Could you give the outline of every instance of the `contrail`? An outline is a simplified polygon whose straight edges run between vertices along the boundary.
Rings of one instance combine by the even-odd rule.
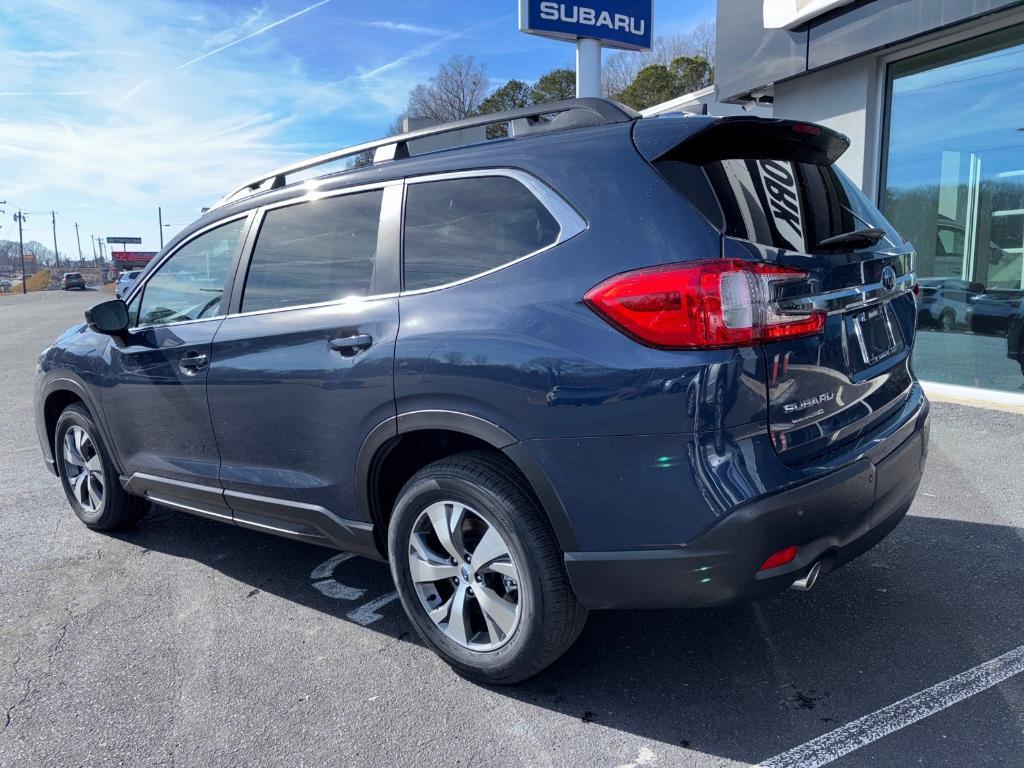
[[[506,15],[481,22],[465,29],[449,33],[420,47],[406,53],[372,70],[356,75],[358,79],[369,79],[390,70],[401,66],[413,60],[426,56],[443,47],[449,43],[466,35],[508,19],[512,15]]]
[[[176,67],[175,70],[180,70],[223,51],[240,43],[262,34],[278,26],[316,9],[332,1],[330,0],[320,0],[320,1],[281,19],[273,22],[249,34],[236,39],[220,47],[192,59]]]

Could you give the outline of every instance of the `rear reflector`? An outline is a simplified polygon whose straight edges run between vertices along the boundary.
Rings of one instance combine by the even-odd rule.
[[[794,545],[778,551],[773,554],[764,562],[758,571],[763,571],[785,565],[793,561],[797,555],[798,547]]]
[[[629,335],[646,345],[669,349],[705,349],[751,345],[774,340],[814,334],[821,331],[825,323],[825,313],[818,311],[796,314],[782,314],[776,310],[772,294],[776,283],[805,279],[807,274],[798,269],[734,259],[716,259],[704,261],[647,268],[614,276],[589,291],[584,298],[585,302],[600,315]]]

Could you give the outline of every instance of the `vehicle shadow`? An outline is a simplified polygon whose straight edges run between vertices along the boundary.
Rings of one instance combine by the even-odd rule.
[[[1024,642],[1024,590],[1020,590],[1024,539],[1014,528],[910,515],[886,541],[848,566],[822,577],[811,593],[786,593],[751,605],[683,611],[594,611],[578,643],[559,661],[536,678],[516,686],[490,688],[494,693],[648,739],[753,764],[1006,652]],[[247,531],[155,508],[148,519],[121,539],[133,545],[199,561],[244,584],[344,619],[357,604],[332,598],[316,589],[310,574],[334,554],[330,550]],[[360,601],[371,601],[393,590],[387,565],[354,558],[333,570],[337,581],[367,591]],[[396,601],[381,610],[387,617],[366,627],[403,641],[418,642]],[[1009,728],[1011,744],[1000,746],[1024,751],[1024,734]],[[915,754],[926,765],[946,762],[937,742],[935,756]],[[1008,722],[1017,722],[1009,702],[1002,702]]]

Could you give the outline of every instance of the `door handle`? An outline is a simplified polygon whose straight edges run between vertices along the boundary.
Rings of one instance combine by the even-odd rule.
[[[373,340],[371,336],[367,334],[361,334],[348,337],[332,338],[329,342],[330,349],[339,352],[342,356],[351,357],[368,348],[372,345]]]
[[[195,375],[201,370],[206,367],[209,361],[208,355],[204,353],[192,351],[185,354],[179,361],[179,367],[181,371],[187,375]]]

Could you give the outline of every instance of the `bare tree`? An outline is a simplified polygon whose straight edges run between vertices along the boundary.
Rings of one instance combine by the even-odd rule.
[[[673,61],[682,57],[700,57],[710,63],[712,73],[714,62],[716,28],[714,22],[701,22],[690,32],[658,37],[654,40],[651,51],[639,52],[622,51],[606,58],[603,68],[602,77],[605,95],[615,97],[631,85],[641,70],[654,65],[669,67]]]
[[[444,122],[458,120],[474,113],[487,95],[488,83],[485,66],[474,57],[455,55],[441,65],[427,84],[419,84],[410,92],[407,113],[410,117],[427,118]]]
[[[388,125],[385,131],[385,136],[392,136],[401,134],[405,132],[405,119],[408,115],[403,112],[393,117],[391,121]]]
[[[713,68],[715,63],[716,47],[716,26],[714,22],[704,21],[688,33],[687,37],[691,46],[691,56],[699,56],[706,60]]]

